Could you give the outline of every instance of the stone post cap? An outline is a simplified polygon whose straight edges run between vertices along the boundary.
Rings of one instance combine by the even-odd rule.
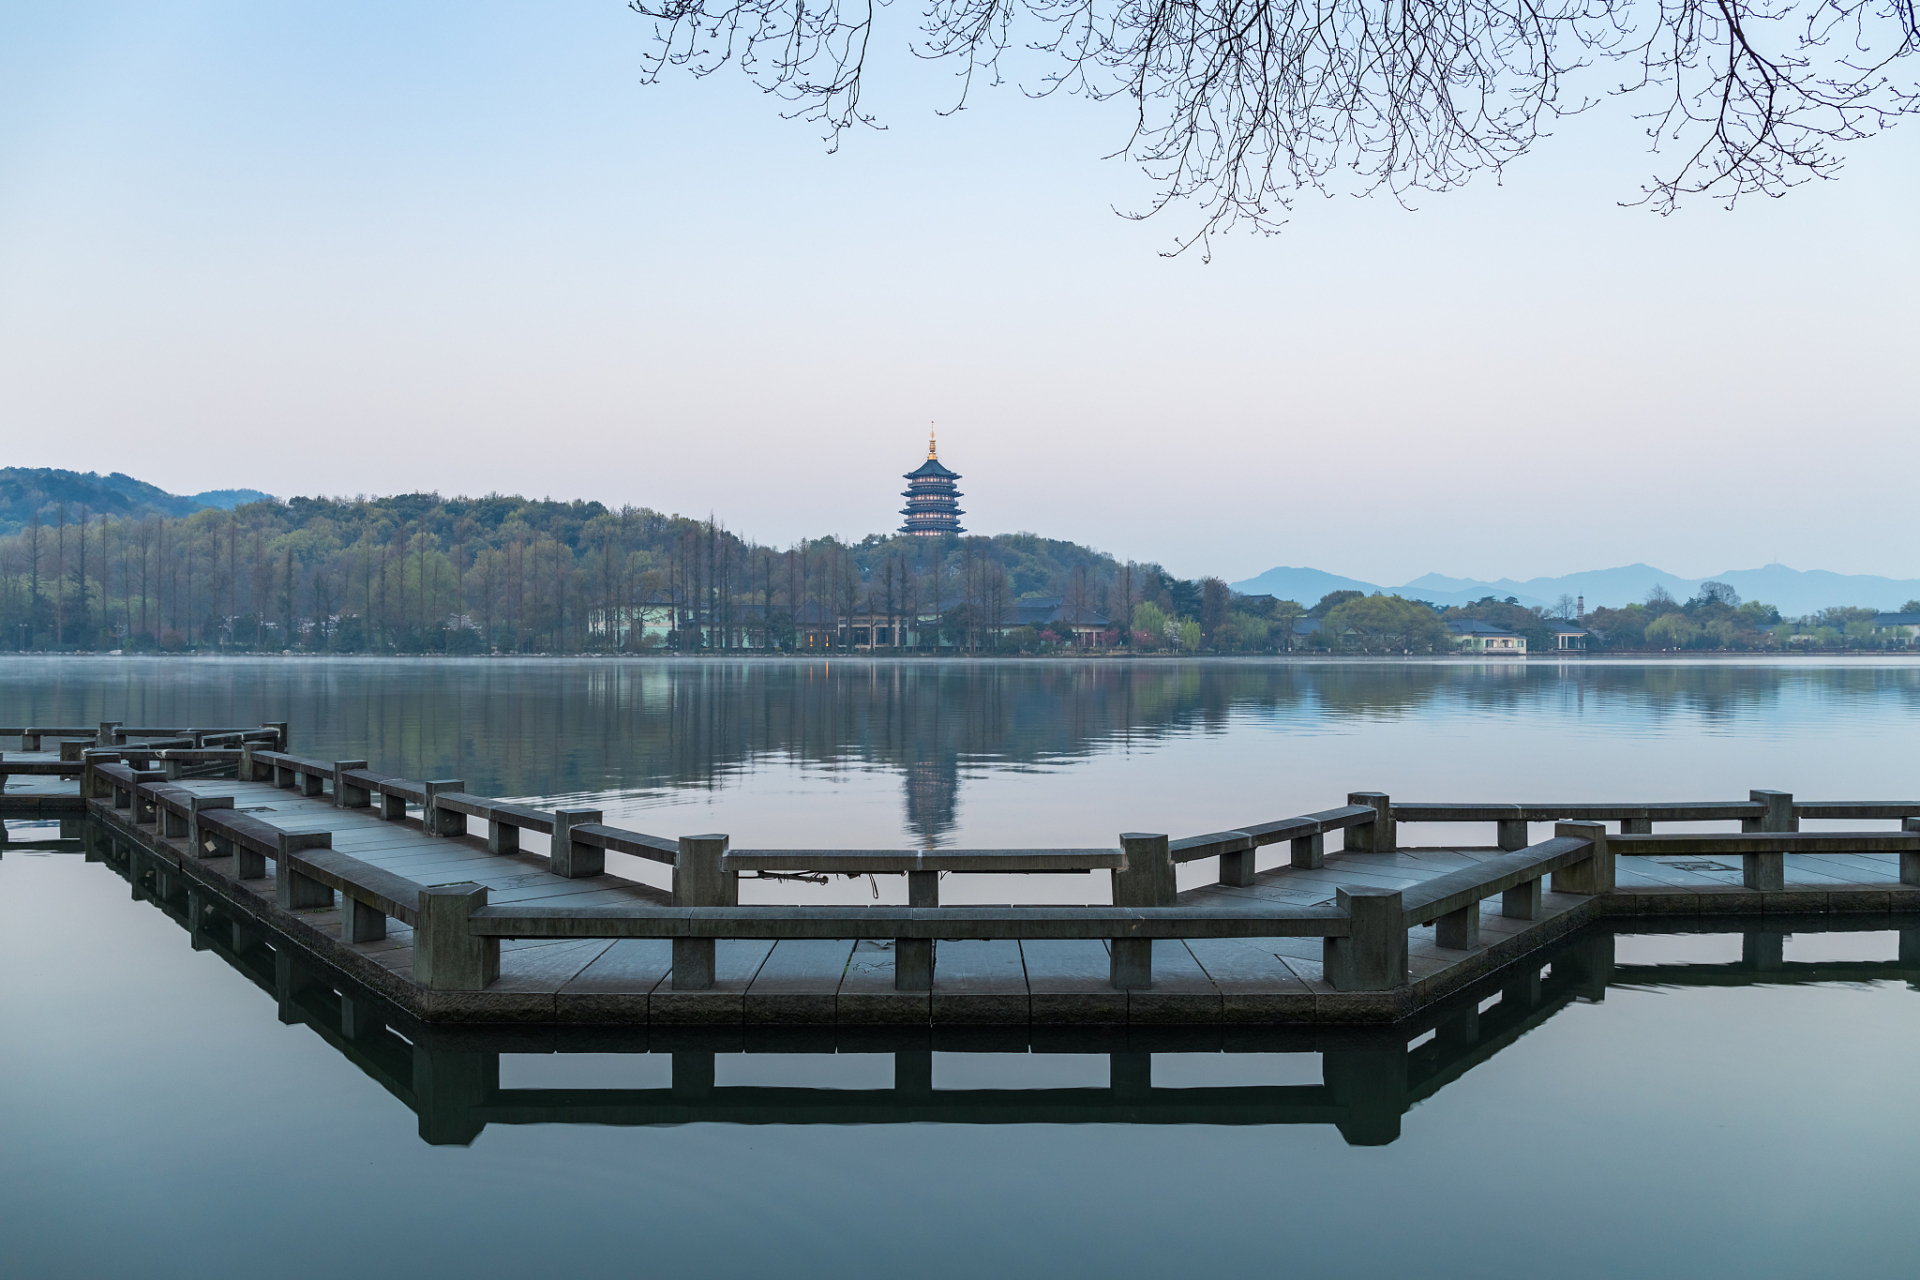
[[[474,900],[474,905],[485,905],[488,893],[488,886],[475,882],[468,881],[440,885],[422,886],[419,891],[420,897],[449,898],[469,898]]]
[[[1393,900],[1397,902],[1402,898],[1402,890],[1375,886],[1336,886],[1336,903],[1344,908],[1350,900],[1360,899],[1371,900]]]

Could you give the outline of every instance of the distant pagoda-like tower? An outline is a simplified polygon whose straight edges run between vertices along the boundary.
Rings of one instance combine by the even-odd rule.
[[[904,477],[909,481],[909,489],[903,493],[909,504],[900,512],[907,518],[899,532],[917,536],[939,536],[965,532],[958,520],[963,513],[956,503],[961,495],[954,484],[961,477],[938,462],[935,439],[930,432],[928,456],[924,464]]]

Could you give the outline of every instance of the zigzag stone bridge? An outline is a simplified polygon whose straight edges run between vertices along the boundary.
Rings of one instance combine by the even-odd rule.
[[[1773,790],[1726,802],[1595,804],[1408,804],[1363,791],[1324,811],[1184,838],[1129,832],[1108,848],[916,850],[735,850],[723,834],[664,838],[605,824],[598,810],[532,807],[470,794],[459,780],[414,780],[290,753],[284,723],[248,729],[130,728],[112,722],[90,728],[2,728],[29,749],[0,757],[8,812],[84,816],[91,846],[157,901],[178,902],[196,939],[227,925],[282,954],[420,1024],[571,1024],[717,1028],[1294,1026],[1393,1027],[1477,985],[1539,968],[1543,951],[1594,920],[1714,918],[1747,933],[1810,917],[1892,929],[1896,913],[1920,910],[1920,801],[1802,801]],[[1112,906],[941,906],[942,874],[1105,873]],[[908,907],[738,905],[741,874],[905,874]],[[1493,828],[1494,846],[1402,847],[1401,825]],[[609,851],[670,866],[671,891],[607,871]],[[1218,867],[1214,883],[1179,890],[1175,869],[1205,859]],[[1801,830],[1806,821],[1888,822],[1881,830]],[[1736,821],[1740,833],[1674,833],[1673,825]]]

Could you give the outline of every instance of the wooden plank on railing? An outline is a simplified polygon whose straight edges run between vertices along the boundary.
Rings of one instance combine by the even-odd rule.
[[[571,838],[574,842],[675,866],[679,847],[676,841],[597,823],[575,824],[569,828]]]
[[[1523,821],[1536,822],[1567,821],[1614,821],[1646,819],[1665,822],[1739,820],[1763,816],[1764,804],[1748,801],[1717,802],[1574,803],[1394,803],[1391,808],[1396,821],[1419,823]]]
[[[1920,815],[1920,802],[1882,801],[1816,801],[1796,803],[1793,807],[1795,816],[1839,820],[1897,820]]]
[[[440,792],[435,797],[435,806],[491,822],[497,820],[516,827],[552,834],[554,822],[552,813],[524,806],[501,803],[489,798],[462,792]]]
[[[278,838],[282,829],[249,815],[232,809],[201,809],[196,816],[202,830],[216,830],[251,850],[274,858],[278,857]]]
[[[1099,907],[961,907],[939,908],[877,907],[603,907],[547,908],[509,905],[474,909],[469,928],[478,936],[521,938],[679,938],[696,937],[760,939],[1055,939],[1345,937],[1350,929],[1348,915],[1335,907],[1270,908],[1266,906],[1129,908]]]
[[[1370,806],[1351,805],[1273,821],[1242,826],[1234,830],[1249,836],[1254,847],[1261,847],[1287,840],[1304,838],[1371,823],[1376,820],[1376,810]]]
[[[273,765],[298,773],[322,776],[331,779],[334,771],[332,762],[309,759],[282,752],[255,750],[252,756],[256,763]]]
[[[357,785],[362,785],[382,794],[398,797],[417,805],[425,804],[426,796],[424,785],[399,777],[374,778],[371,774],[361,774],[356,772],[353,777]],[[363,776],[367,782],[359,781]]]
[[[1181,863],[1243,851],[1256,847],[1255,837],[1245,830],[1233,830],[1169,841],[1169,851],[1174,862]]]
[[[941,871],[967,873],[1030,873],[1123,870],[1127,866],[1124,852],[1117,848],[1068,849],[944,849],[940,850],[752,849],[733,850],[722,857],[722,870],[803,871],[867,874]]]
[[[317,848],[288,854],[293,870],[343,893],[348,894],[411,926],[416,924],[421,884],[343,853]]]
[[[1827,833],[1655,834],[1608,836],[1609,847],[1619,856],[1739,855],[1753,853],[1903,853],[1920,851],[1920,833],[1870,832]]]
[[[1592,841],[1569,837],[1556,837],[1513,853],[1487,858],[1473,864],[1402,889],[1402,904],[1408,927],[1423,924],[1591,856]],[[1618,838],[1609,836],[1609,847]]]

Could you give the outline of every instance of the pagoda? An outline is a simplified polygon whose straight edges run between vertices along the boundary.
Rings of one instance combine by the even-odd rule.
[[[963,513],[956,503],[960,493],[954,486],[960,476],[938,462],[935,437],[930,433],[927,460],[917,470],[904,474],[910,488],[902,494],[909,502],[901,512],[907,519],[900,532],[916,536],[934,537],[965,532],[958,520]]]

